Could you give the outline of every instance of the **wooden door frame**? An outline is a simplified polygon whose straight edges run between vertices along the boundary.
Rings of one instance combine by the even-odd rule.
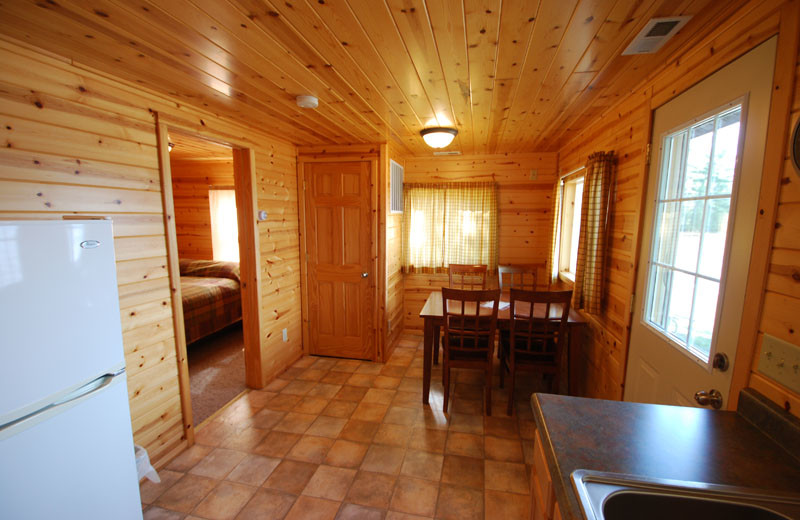
[[[373,343],[371,361],[378,361],[379,321],[380,284],[379,257],[379,240],[383,234],[379,228],[379,154],[374,145],[359,145],[357,146],[322,147],[298,148],[297,171],[301,281],[301,308],[303,353],[307,356],[310,352],[311,339],[309,328],[308,287],[308,262],[306,241],[307,237],[306,226],[305,165],[309,163],[356,162],[370,162],[370,184],[371,242],[370,251],[372,257],[370,263],[372,276],[368,279],[371,299],[374,303],[372,317],[371,338],[367,339]]]
[[[179,262],[168,135],[168,130],[232,147],[232,153],[239,234],[241,291],[243,334],[245,347],[245,376],[247,387],[262,388],[266,383],[263,376],[261,353],[263,349],[260,331],[260,303],[261,299],[259,237],[256,226],[257,207],[255,162],[253,149],[247,145],[198,133],[192,130],[173,123],[163,123],[156,112],[156,131],[167,255],[167,264],[172,302],[173,323],[184,434],[189,447],[194,443],[194,429],[184,321],[181,292]]]

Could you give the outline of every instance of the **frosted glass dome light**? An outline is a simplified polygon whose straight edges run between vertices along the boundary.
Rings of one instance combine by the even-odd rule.
[[[421,130],[420,134],[427,145],[433,148],[443,148],[449,145],[457,135],[458,131],[453,128],[435,127]]]

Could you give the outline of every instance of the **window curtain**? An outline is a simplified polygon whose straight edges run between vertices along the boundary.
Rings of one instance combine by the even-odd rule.
[[[598,152],[591,155],[587,163],[584,184],[577,262],[573,292],[573,306],[593,314],[599,314],[601,310],[607,244],[608,240],[608,220],[613,172],[616,160],[613,152]]]
[[[561,214],[562,206],[561,202],[563,194],[563,182],[560,178],[556,183],[553,194],[553,204],[552,213],[554,216],[550,252],[547,269],[548,277],[548,281],[551,286],[558,281],[559,263],[559,251],[561,224]]]
[[[402,255],[403,273],[422,273],[445,272],[450,264],[486,264],[490,270],[497,269],[497,200],[496,185],[491,182],[477,183],[447,183],[433,184],[407,183],[404,187],[404,201]]]
[[[234,189],[209,189],[209,200],[211,223],[211,232],[213,260],[222,261],[239,262],[238,223]]]

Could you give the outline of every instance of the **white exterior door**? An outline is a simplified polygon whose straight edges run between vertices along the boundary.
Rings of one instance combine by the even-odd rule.
[[[714,361],[726,357],[730,367],[734,363],[749,265],[764,153],[776,44],[775,37],[724,68],[655,111],[640,259],[637,275],[624,399],[628,401],[696,406],[695,392],[716,396],[716,405],[724,406],[728,399],[732,369],[714,368]]]

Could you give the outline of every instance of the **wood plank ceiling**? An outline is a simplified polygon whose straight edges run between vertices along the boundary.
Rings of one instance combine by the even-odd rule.
[[[0,2],[0,32],[71,59],[77,64],[95,68],[257,127],[301,145],[317,145],[392,141],[413,155],[431,155],[417,133],[426,126],[456,126],[460,133],[450,148],[467,154],[555,150],[590,120],[671,57],[678,56],[686,42],[709,31],[718,20],[733,13],[742,1],[682,0],[103,0],[11,0]],[[651,17],[694,14],[688,25],[656,55],[620,56],[621,51]],[[297,108],[294,98],[302,93],[319,96],[320,106],[315,110]]]

